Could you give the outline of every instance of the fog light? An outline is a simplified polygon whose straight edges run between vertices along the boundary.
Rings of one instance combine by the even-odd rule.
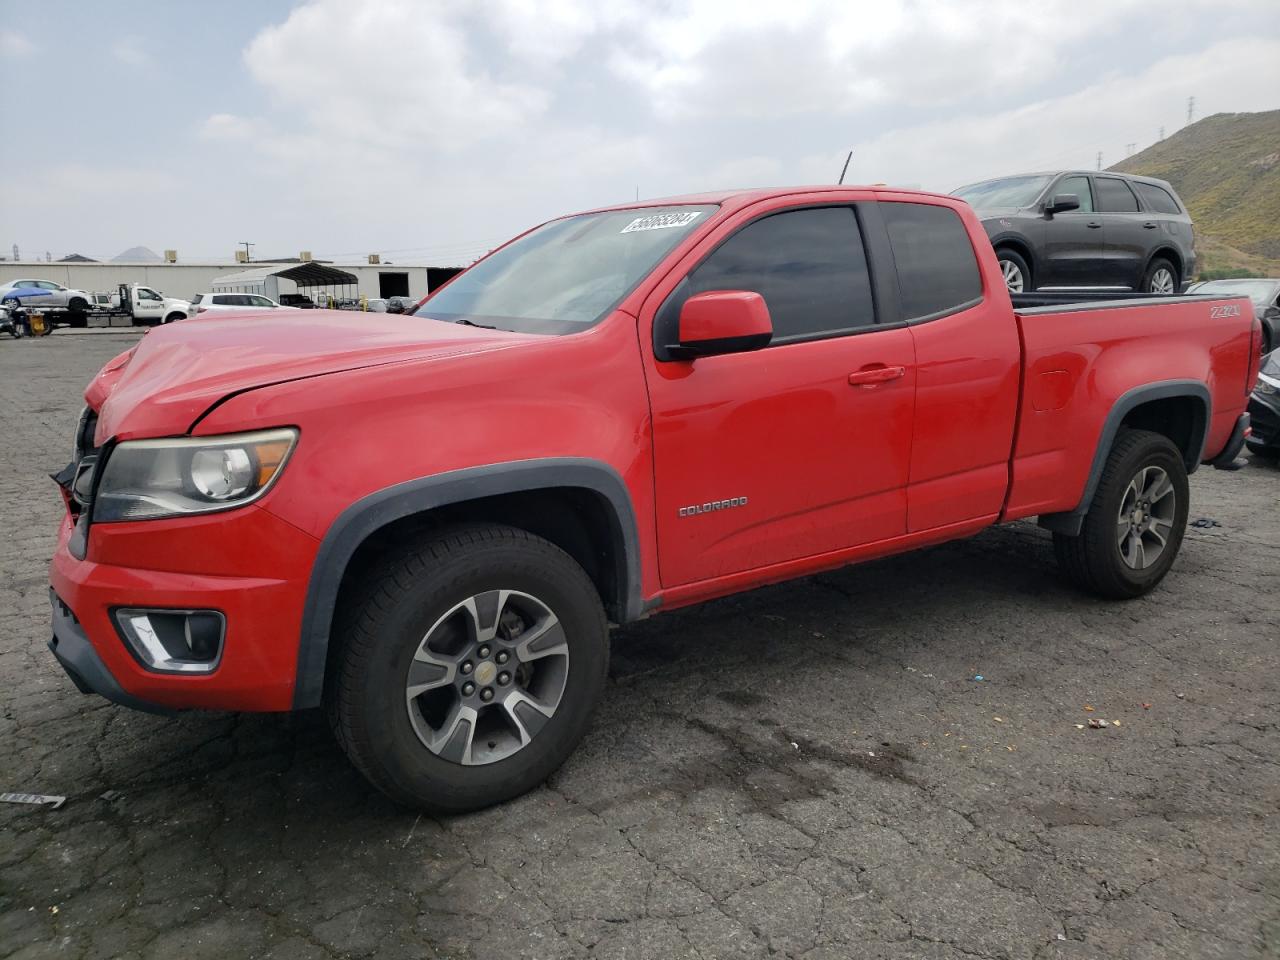
[[[122,609],[113,612],[118,630],[137,659],[151,671],[170,673],[210,673],[218,666],[225,636],[225,618],[221,612],[209,610]]]

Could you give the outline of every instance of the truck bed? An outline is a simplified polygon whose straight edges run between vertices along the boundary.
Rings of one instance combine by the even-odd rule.
[[[1083,490],[1088,497],[1091,477],[1097,473],[1099,443],[1135,384],[1143,385],[1144,396],[1158,401],[1162,392],[1186,391],[1191,383],[1207,405],[1207,429],[1203,445],[1188,440],[1186,453],[1189,470],[1219,454],[1232,434],[1241,406],[1240,385],[1248,381],[1252,346],[1253,309],[1247,298],[1053,293],[1012,295],[1024,359],[1023,389],[1016,430],[1005,519],[1076,511]],[[1197,401],[1183,397],[1176,402],[1194,405]]]

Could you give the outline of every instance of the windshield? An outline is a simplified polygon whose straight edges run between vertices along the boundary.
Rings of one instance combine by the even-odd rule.
[[[977,209],[991,209],[1007,207],[1026,207],[1033,203],[1047,185],[1051,178],[1045,175],[1004,178],[983,182],[963,187],[953,191],[953,195],[964,200]]]
[[[413,314],[440,320],[471,323],[522,332],[561,334],[582,331],[600,320],[685,236],[717,208],[706,205],[636,208],[570,217],[543,225],[470,268],[421,305]]]
[[[1270,280],[1254,280],[1240,279],[1238,280],[1225,280],[1209,281],[1197,287],[1193,293],[1200,294],[1220,294],[1234,296],[1245,296],[1258,303],[1265,303],[1275,296],[1280,285]]]

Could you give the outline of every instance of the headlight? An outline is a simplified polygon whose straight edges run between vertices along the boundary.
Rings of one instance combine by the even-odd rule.
[[[1260,395],[1272,395],[1280,393],[1280,381],[1271,378],[1265,375],[1260,375],[1254,391]]]
[[[218,437],[180,438],[120,442],[109,454],[94,498],[92,519],[96,522],[137,520],[203,513],[242,506],[262,496],[279,476],[297,440],[298,432],[290,427],[265,431]]]

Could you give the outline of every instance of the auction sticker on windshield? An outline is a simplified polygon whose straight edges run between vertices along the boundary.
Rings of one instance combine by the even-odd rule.
[[[687,211],[660,214],[636,218],[620,231],[621,234],[650,230],[684,227],[690,224],[701,215],[701,211]]]

